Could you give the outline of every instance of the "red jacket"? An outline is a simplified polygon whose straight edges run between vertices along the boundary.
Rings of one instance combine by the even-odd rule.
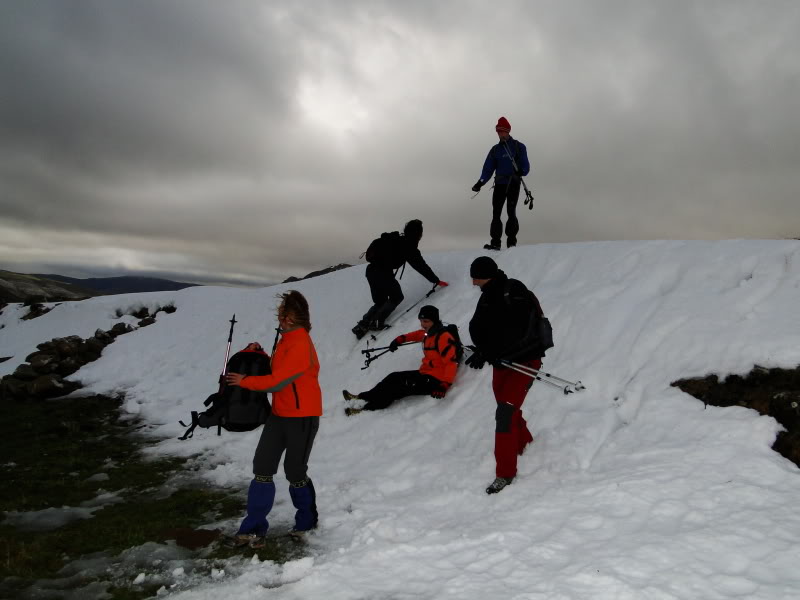
[[[441,381],[451,385],[455,377],[458,366],[456,359],[456,352],[455,341],[450,333],[446,331],[439,333],[427,333],[422,329],[402,335],[395,338],[398,343],[422,341],[424,355],[419,371],[423,374],[430,375]]]
[[[281,338],[272,357],[271,367],[273,372],[269,375],[257,376],[247,376],[239,383],[245,389],[272,392],[272,411],[275,415],[283,417],[322,416],[322,395],[318,380],[319,364],[315,348],[308,332],[302,326],[282,333]]]

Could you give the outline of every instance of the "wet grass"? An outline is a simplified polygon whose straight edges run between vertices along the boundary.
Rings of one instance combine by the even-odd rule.
[[[95,511],[91,518],[74,520],[57,528],[43,531],[18,528],[7,518],[0,522],[0,597],[32,596],[31,586],[44,580],[63,580],[71,562],[82,557],[106,556],[110,569],[105,594],[116,600],[152,597],[161,585],[122,585],[114,576],[114,557],[124,550],[150,542],[163,543],[169,540],[182,540],[197,558],[211,563],[233,556],[242,556],[242,552],[217,547],[212,542],[218,535],[200,528],[209,523],[243,514],[244,492],[215,489],[191,480],[184,458],[147,459],[141,452],[142,447],[151,441],[136,433],[141,424],[120,416],[120,400],[96,395],[66,400],[32,401],[21,402],[6,400],[2,405],[4,416],[0,424],[0,512],[34,512],[53,507],[78,507],[104,493],[114,493],[114,501]],[[274,547],[259,552],[260,558],[285,562],[294,551],[277,543]],[[37,587],[36,598],[62,598],[68,594],[61,589],[47,591]],[[92,582],[92,578],[78,577],[57,586],[78,589]],[[182,484],[174,484],[176,474]]]

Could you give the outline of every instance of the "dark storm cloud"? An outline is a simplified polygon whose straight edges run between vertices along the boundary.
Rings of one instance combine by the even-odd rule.
[[[271,282],[358,257],[373,236],[415,217],[426,221],[425,248],[438,250],[482,246],[488,229],[488,187],[475,199],[469,190],[495,137],[493,126],[500,113],[512,121],[512,133],[527,144],[534,171],[528,179],[536,197],[534,213],[521,210],[521,243],[598,239],[764,237],[796,236],[799,228],[797,202],[800,125],[794,117],[800,94],[800,8],[793,2],[606,1],[602,2],[326,2],[98,1],[0,3],[0,76],[5,84],[0,91],[0,258],[8,268],[40,264],[194,274],[197,279],[249,278]]]
[[[115,166],[164,172],[205,169],[222,164],[231,167],[248,163],[249,151],[258,146],[257,140],[248,139],[246,130],[233,126],[238,113],[259,111],[266,120],[282,119],[290,107],[284,82],[292,73],[291,56],[274,36],[262,36],[241,3],[177,2],[78,2],[9,3],[2,5],[0,63],[4,80],[14,84],[4,95],[0,117],[5,148],[34,153],[80,171],[85,170],[101,176],[104,170]]]

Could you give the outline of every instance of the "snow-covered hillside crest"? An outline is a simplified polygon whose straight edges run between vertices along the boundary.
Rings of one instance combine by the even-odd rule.
[[[156,324],[123,336],[74,376],[95,393],[126,392],[126,408],[152,424],[151,434],[167,438],[152,451],[193,456],[210,482],[245,489],[258,433],[217,435],[199,430],[191,441],[179,442],[180,424],[213,390],[222,365],[230,318],[235,312],[234,351],[255,339],[270,348],[274,337],[276,293],[298,288],[310,301],[314,339],[321,361],[325,411],[309,469],[318,493],[320,528],[310,542],[311,557],[285,565],[255,563],[240,575],[200,583],[175,598],[259,597],[268,585],[270,598],[544,598],[638,599],[645,598],[795,598],[800,581],[800,517],[795,507],[800,490],[797,467],[770,449],[780,425],[747,409],[707,407],[669,384],[682,377],[749,372],[753,365],[790,368],[800,363],[800,241],[736,241],[712,242],[608,242],[523,246],[495,255],[502,270],[534,289],[554,327],[556,344],[545,359],[546,371],[585,383],[586,391],[568,396],[538,382],[522,408],[536,441],[519,461],[519,477],[510,488],[491,498],[482,490],[494,478],[494,409],[489,368],[477,371],[462,367],[446,399],[409,398],[381,412],[345,417],[341,390],[364,391],[392,370],[417,368],[421,353],[414,345],[380,359],[363,372],[362,347],[348,331],[370,303],[362,265],[319,278],[256,290],[210,288],[99,298],[61,305],[39,319],[22,322],[13,306],[0,315],[0,355],[15,358],[0,364],[0,375],[11,372],[41,342],[59,335],[87,335],[118,322],[114,311],[138,305],[175,303],[177,313],[160,315]],[[430,297],[446,321],[457,323],[468,343],[468,323],[479,295],[468,276],[469,264],[481,251],[424,254],[436,274],[451,284]],[[429,290],[431,285],[408,268],[401,283],[407,297],[397,314]],[[293,515],[280,472],[273,527],[289,527]],[[414,309],[392,331],[402,334],[418,327]]]

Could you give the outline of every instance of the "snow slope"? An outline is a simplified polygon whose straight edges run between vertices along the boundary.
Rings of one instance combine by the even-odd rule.
[[[308,557],[282,565],[254,560],[223,573],[179,575],[163,593],[181,599],[251,598],[400,599],[408,598],[639,599],[795,598],[800,584],[800,515],[796,509],[800,488],[797,467],[770,449],[780,425],[745,408],[708,408],[669,384],[682,377],[748,372],[754,366],[793,367],[800,363],[800,241],[744,241],[715,242],[650,241],[535,245],[499,252],[499,266],[534,289],[554,326],[556,344],[545,359],[545,369],[567,379],[581,379],[587,390],[570,396],[537,382],[523,408],[536,441],[520,460],[517,481],[495,497],[483,492],[494,476],[493,442],[494,408],[488,367],[478,372],[463,366],[447,398],[411,397],[381,412],[345,417],[340,390],[365,391],[390,371],[417,368],[421,352],[417,346],[405,347],[363,369],[362,347],[348,331],[369,304],[363,265],[305,281],[256,290],[202,287],[179,291],[98,298],[60,305],[39,320],[19,321],[21,311],[12,305],[0,317],[0,356],[15,356],[0,365],[0,375],[11,372],[38,343],[57,335],[86,335],[114,324],[116,308],[176,304],[177,313],[159,313],[157,323],[121,337],[75,376],[92,392],[126,392],[126,408],[151,423],[151,434],[168,438],[153,451],[194,456],[205,479],[245,491],[258,433],[217,435],[201,429],[191,441],[178,442],[179,424],[213,389],[223,361],[230,316],[235,313],[234,351],[254,339],[271,348],[274,337],[276,294],[291,287],[303,292],[311,304],[314,340],[321,358],[325,411],[309,469],[317,490],[321,527],[310,539]],[[468,342],[468,323],[479,295],[468,276],[468,264],[482,253],[463,251],[425,255],[435,272],[451,284],[430,297],[446,321],[457,323]],[[278,500],[271,521],[275,529],[289,528],[294,514],[280,473]],[[397,315],[431,287],[409,268],[401,282],[407,298]],[[416,308],[401,319],[393,334],[417,329]]]

